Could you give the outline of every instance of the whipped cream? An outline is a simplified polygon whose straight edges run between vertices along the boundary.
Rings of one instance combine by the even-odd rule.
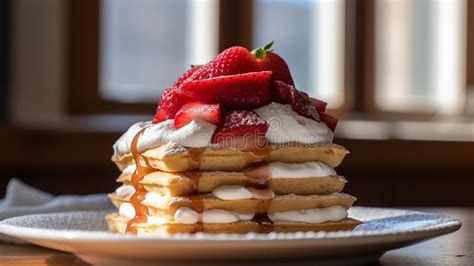
[[[177,223],[188,224],[195,224],[199,222],[206,223],[231,223],[241,221],[247,221],[251,220],[254,216],[254,214],[241,214],[234,212],[226,210],[220,209],[204,210],[203,213],[199,213],[191,208],[187,207],[181,207],[176,211],[174,215],[174,219]]]
[[[131,175],[135,172],[136,168],[136,165],[133,164],[128,166],[122,171],[122,174],[127,175]]]
[[[133,195],[135,192],[135,188],[131,185],[123,185],[119,187],[115,190],[116,195],[121,198],[126,198]]]
[[[279,212],[272,214],[268,214],[268,217],[274,222],[280,221],[285,222],[292,222],[315,223],[322,223],[328,221],[339,221],[345,219],[347,216],[347,210],[341,206],[338,205],[324,208],[319,208],[300,210],[289,211],[283,212]]]
[[[128,203],[122,203],[119,208],[119,213],[120,215],[129,219],[133,219],[135,217],[136,213],[134,208],[132,204]],[[147,222],[149,223],[161,225],[167,223],[167,219],[157,216],[147,216]]]
[[[292,142],[296,142],[308,144],[327,144],[332,142],[333,136],[333,132],[322,122],[318,122],[300,115],[293,111],[291,106],[273,102],[254,111],[270,125],[266,135],[267,140],[271,143],[279,143],[277,144]]]
[[[268,164],[246,169],[244,171],[245,175],[254,179],[259,180],[265,181],[274,178],[297,178],[320,177],[331,176],[336,175],[336,171],[331,167],[321,162],[290,163],[274,162]]]
[[[119,214],[124,217],[131,219],[132,219],[135,217],[136,213],[134,208],[132,204],[130,203],[122,203],[119,208]]]
[[[258,189],[250,187],[246,187],[235,185],[228,185],[226,186],[221,186],[214,189],[211,193],[217,198],[223,200],[233,200],[256,199],[260,199],[264,200],[273,198],[275,194],[271,189]]]
[[[199,119],[195,119],[186,125],[178,129],[175,129],[173,120],[167,120],[157,124],[152,124],[149,122],[138,122],[131,126],[116,142],[113,146],[114,152],[114,157],[116,157],[130,152],[131,143],[134,137],[141,129],[146,128],[138,141],[137,148],[140,153],[148,149],[158,147],[168,142],[174,142],[185,147],[199,148],[209,146],[212,137],[216,129],[215,125],[209,123]]]
[[[167,200],[168,197],[160,195],[156,193],[152,192],[148,192],[145,196],[145,200],[147,204],[149,204],[159,206],[166,204]]]
[[[336,175],[336,171],[331,167],[321,162],[290,163],[274,162],[268,164],[269,169],[271,178],[299,178],[316,177],[320,177],[331,176]]]

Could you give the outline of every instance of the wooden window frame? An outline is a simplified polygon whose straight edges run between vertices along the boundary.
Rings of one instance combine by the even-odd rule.
[[[99,64],[100,54],[100,1],[90,0],[83,0],[79,1],[71,1],[68,6],[69,20],[68,34],[69,50],[69,66],[67,110],[71,115],[84,114],[117,113],[129,113],[152,114],[157,105],[150,103],[124,103],[103,99],[99,92],[99,86],[100,68]],[[231,1],[219,0],[219,51],[234,45],[240,45],[246,47],[252,47],[252,0]],[[350,110],[351,89],[344,93],[344,105],[337,109],[331,109],[332,113],[338,115],[344,114]],[[355,54],[350,44],[345,44],[345,52],[351,55]],[[346,74],[345,81],[347,87],[352,81]],[[346,26],[353,25],[352,21],[346,21]],[[352,1],[347,1],[346,8],[350,6]],[[350,73],[348,67],[343,73]]]
[[[99,89],[100,27],[100,1],[92,0],[84,0],[69,2],[69,79],[68,110],[70,114],[128,113],[152,114],[157,106],[153,103],[122,103],[101,98]],[[344,80],[345,88],[343,106],[329,110],[338,117],[355,113],[362,114],[369,119],[414,120],[421,119],[426,120],[434,116],[435,112],[397,112],[380,110],[376,105],[374,97],[375,93],[374,81],[375,59],[375,0],[366,0],[364,1],[345,1],[345,8],[346,17],[345,28],[346,41],[344,49],[345,53]],[[233,1],[219,0],[219,51],[233,45],[252,46],[252,0]],[[466,88],[474,86],[474,34],[467,34]],[[472,1],[468,1],[468,32],[473,32],[474,9]]]
[[[69,72],[68,84],[69,92],[67,101],[68,111],[71,114],[127,113],[153,114],[157,103],[124,103],[103,99],[100,95],[99,88],[100,68],[99,62],[100,58],[100,1],[92,0],[82,0],[80,1],[71,1],[68,6],[69,20],[68,34],[69,48]],[[219,0],[219,19],[220,23],[219,34],[219,51],[233,45],[251,46],[251,28],[252,0],[232,1]]]

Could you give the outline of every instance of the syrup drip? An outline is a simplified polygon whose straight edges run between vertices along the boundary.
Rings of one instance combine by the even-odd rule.
[[[188,151],[190,155],[191,160],[194,165],[193,165],[195,169],[199,170],[201,162],[202,152],[203,154],[204,149],[200,149],[195,148],[188,150]]]
[[[199,184],[201,176],[201,173],[199,172],[193,171],[195,172],[188,172],[182,173],[186,176],[192,181],[194,189],[192,193],[193,194],[199,193],[198,192]]]
[[[268,217],[267,213],[257,213],[252,220],[254,222],[258,223],[259,227],[259,233],[268,233],[274,231],[274,225],[272,220]]]
[[[137,147],[139,137],[141,136],[146,128],[143,128],[135,135],[132,141],[131,146],[131,151],[136,165],[136,169],[132,175],[131,180],[132,185],[135,189],[135,193],[131,196],[130,201],[135,210],[136,214],[134,218],[128,221],[125,233],[126,232],[136,234],[137,230],[136,226],[147,221],[148,208],[141,203],[145,198],[147,192],[144,187],[140,182],[144,176],[156,170],[151,167],[147,166],[142,166],[140,162],[140,153]]]
[[[259,233],[268,233],[274,230],[274,226],[273,221],[269,218],[267,212],[268,214],[269,206],[270,208],[271,199],[267,199],[269,200],[261,200],[261,204],[258,207],[258,208],[257,212],[252,220],[252,221],[257,223],[259,226]]]

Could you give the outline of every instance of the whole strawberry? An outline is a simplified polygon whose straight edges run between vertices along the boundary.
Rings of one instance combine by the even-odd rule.
[[[223,51],[215,58],[197,70],[192,75],[188,77],[186,81],[190,81],[206,79],[223,76],[248,73],[251,72],[255,72],[259,70],[253,56],[246,48],[238,46],[234,46]]]
[[[254,56],[260,71],[273,71],[273,80],[279,80],[291,85],[294,85],[294,83],[287,63],[277,54],[272,51],[273,41],[266,45],[262,48],[257,48],[251,52]]]

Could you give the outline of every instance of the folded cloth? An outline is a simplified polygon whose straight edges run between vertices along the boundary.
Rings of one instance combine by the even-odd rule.
[[[68,195],[54,196],[48,193],[39,190],[33,187],[27,185],[17,179],[11,179],[7,186],[6,195],[4,199],[0,201],[0,221],[12,217],[30,214],[45,213],[69,211],[94,210],[103,210],[112,209],[113,207],[105,194],[95,194],[83,196],[73,195]],[[0,241],[15,242],[22,243],[14,240],[10,237],[0,234]]]

